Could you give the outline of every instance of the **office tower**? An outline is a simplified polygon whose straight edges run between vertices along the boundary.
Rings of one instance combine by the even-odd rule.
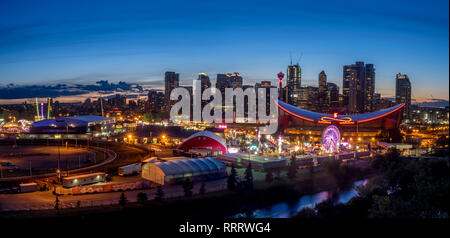
[[[318,98],[318,103],[317,107],[319,112],[328,112],[329,108],[328,96],[327,81],[327,76],[324,71],[321,71],[319,74],[319,79]]]
[[[374,102],[373,98],[375,89],[375,70],[373,64],[366,64],[365,67],[365,72],[364,93],[364,111],[366,112],[370,112],[374,111],[374,107],[373,102]]]
[[[204,90],[211,87],[211,84],[209,76],[205,73],[199,73],[198,80],[202,81],[201,82],[201,92],[203,93]]]
[[[349,113],[360,113],[369,112],[373,110],[372,101],[375,85],[375,70],[372,64],[368,64],[364,65],[364,62],[356,62],[355,64],[349,65],[345,65],[343,71],[343,103]]]
[[[165,94],[162,92],[157,90],[153,90],[153,89],[148,91],[148,97],[146,105],[146,111],[148,111],[152,113],[157,113],[162,111],[165,104]]]
[[[175,102],[175,101],[170,100],[170,94],[172,90],[178,87],[179,87],[179,74],[174,72],[165,72],[165,89],[164,93],[165,97],[165,102],[167,102],[166,107],[166,109],[170,109],[171,107]]]
[[[216,87],[220,92],[221,90],[222,96],[223,96],[225,92],[225,88],[230,88],[228,78],[226,74],[217,74],[216,83]]]
[[[271,81],[261,81],[261,87],[271,87]]]
[[[265,89],[266,97],[266,115],[270,113],[270,88],[277,88],[276,86],[272,86],[270,81],[261,81],[261,83],[256,83],[255,85],[256,101],[257,105],[260,105],[258,103],[259,95],[258,97],[259,88],[263,88]],[[257,106],[257,111],[258,109],[258,107],[260,106]]]
[[[230,83],[230,87],[234,88],[232,89],[238,88],[242,88],[243,86],[243,79],[241,75],[237,72],[233,72],[235,73],[229,74],[231,73],[227,74],[229,85]]]
[[[306,87],[301,87],[299,90],[299,96],[297,104],[298,104],[298,107],[307,110],[313,111],[317,111],[318,109],[318,88],[316,87],[308,86]]]
[[[374,93],[373,98],[373,110],[376,111],[380,110],[381,94],[379,93]]]
[[[327,83],[328,102],[331,110],[334,110],[340,107],[339,98],[339,88],[336,84],[332,83]]]
[[[396,104],[405,103],[405,105],[403,113],[403,117],[409,119],[410,117],[411,96],[411,84],[409,78],[406,74],[403,75],[399,73],[396,76]]]
[[[287,91],[287,103],[297,106],[297,102],[299,97],[300,97],[301,80],[301,69],[298,63],[296,65],[292,65],[292,63],[288,66],[287,71],[287,85],[286,83]]]

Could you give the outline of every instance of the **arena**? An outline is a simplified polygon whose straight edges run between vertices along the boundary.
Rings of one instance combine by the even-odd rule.
[[[30,129],[30,133],[29,138],[56,138],[60,137],[75,138],[85,138],[93,136],[98,136],[107,135],[111,134],[114,130],[115,118],[110,118],[92,115],[87,115],[85,116],[69,117],[65,117],[53,119],[49,119],[38,121],[32,124]]]
[[[348,144],[375,145],[378,140],[377,138],[390,131],[398,130],[402,119],[402,114],[405,104],[400,104],[393,107],[374,112],[359,114],[345,115],[317,113],[292,106],[280,101],[278,102],[279,114],[279,129],[285,135],[300,141],[312,143],[321,142],[324,131],[330,126],[336,126],[340,135],[340,141]]]

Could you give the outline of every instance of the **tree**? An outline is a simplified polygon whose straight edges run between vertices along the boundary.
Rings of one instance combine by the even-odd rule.
[[[236,190],[237,186],[237,173],[235,168],[234,165],[232,165],[230,175],[228,177],[227,184],[227,188],[230,190]]]
[[[297,169],[296,156],[294,155],[291,156],[291,161],[289,166],[287,175],[289,179],[294,180],[296,178],[297,174]]]
[[[253,188],[253,177],[251,163],[249,163],[247,169],[246,167],[245,176],[245,185],[247,190],[252,190]]]
[[[337,160],[333,158],[327,158],[322,162],[322,166],[325,168],[328,173],[336,178],[340,177],[339,176],[340,170],[340,161]]]
[[[164,198],[164,193],[163,188],[160,184],[158,187],[157,185],[156,197],[155,195],[155,200],[160,201]]]
[[[205,184],[203,183],[202,182],[199,193],[201,194],[205,194],[206,190],[205,188]]]
[[[304,208],[294,217],[299,218],[316,218],[317,216],[316,212],[313,208],[307,207],[305,208]]]
[[[389,148],[387,153],[386,154],[386,159],[389,161],[397,160],[400,156],[400,151],[395,148]]]
[[[122,192],[119,200],[119,204],[123,207],[125,207],[125,206],[128,201],[124,193],[125,192]]]
[[[146,193],[141,192],[137,194],[137,200],[141,203],[143,204],[144,203],[148,200],[148,197]]]
[[[266,174],[265,181],[270,184],[271,183],[273,182],[273,174],[271,170],[267,171]]]
[[[59,200],[58,196],[56,196],[54,207],[57,211],[59,208],[60,203]]]
[[[185,196],[186,197],[190,197],[192,196],[193,182],[188,178],[187,177],[183,183],[183,188]]]

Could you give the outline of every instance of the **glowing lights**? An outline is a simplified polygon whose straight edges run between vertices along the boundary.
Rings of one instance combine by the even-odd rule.
[[[381,115],[374,117],[363,120],[358,121],[358,123],[361,123],[370,121],[378,119],[395,112],[399,110],[405,106],[405,103],[402,104],[397,108],[391,111],[385,113]]]
[[[311,113],[295,112],[290,110],[294,109],[288,109],[284,107],[279,103],[277,102],[278,107],[283,111],[293,116],[301,119],[312,122],[316,122],[320,124],[332,124],[334,121],[340,125],[352,125],[356,123],[363,123],[368,122],[384,117],[393,113],[403,108],[405,105],[404,103],[396,106],[387,110],[387,112],[377,116],[372,116],[377,114],[380,112],[369,113],[365,114],[353,115],[343,117],[339,117],[338,113],[334,113],[330,116],[324,114],[309,112]],[[357,119],[359,118],[365,118],[363,119]],[[285,104],[288,105],[290,104]]]
[[[333,118],[325,116],[320,118],[322,119],[321,120],[317,122],[320,123],[327,124],[331,124],[332,121],[339,122],[339,124],[352,124],[354,123],[350,117],[337,118],[337,114],[336,112],[333,116]]]
[[[227,129],[227,124],[219,124],[218,127],[220,129]]]
[[[333,153],[338,152],[339,148],[340,138],[340,134],[339,130],[336,126],[332,126],[332,125],[326,128],[323,133],[322,140],[323,146],[325,150],[329,153]]]

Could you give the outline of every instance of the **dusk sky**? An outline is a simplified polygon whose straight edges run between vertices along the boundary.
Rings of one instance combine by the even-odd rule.
[[[13,84],[30,84],[88,82],[104,79],[112,81],[143,82],[163,80],[165,71],[177,71],[186,84],[201,72],[208,73],[214,83],[217,73],[240,72],[244,78],[244,83],[250,84],[263,80],[274,80],[281,69],[284,73],[290,60],[290,52],[295,63],[301,56],[302,84],[317,86],[318,74],[324,69],[330,81],[342,86],[342,71],[343,65],[361,61],[374,64],[376,69],[376,91],[387,97],[393,96],[395,91],[395,74],[399,72],[409,75],[412,85],[412,98],[423,100],[432,97],[449,100],[449,1],[314,1],[223,1],[219,4],[214,1],[70,1],[34,1],[2,0],[0,4],[0,85]]]

